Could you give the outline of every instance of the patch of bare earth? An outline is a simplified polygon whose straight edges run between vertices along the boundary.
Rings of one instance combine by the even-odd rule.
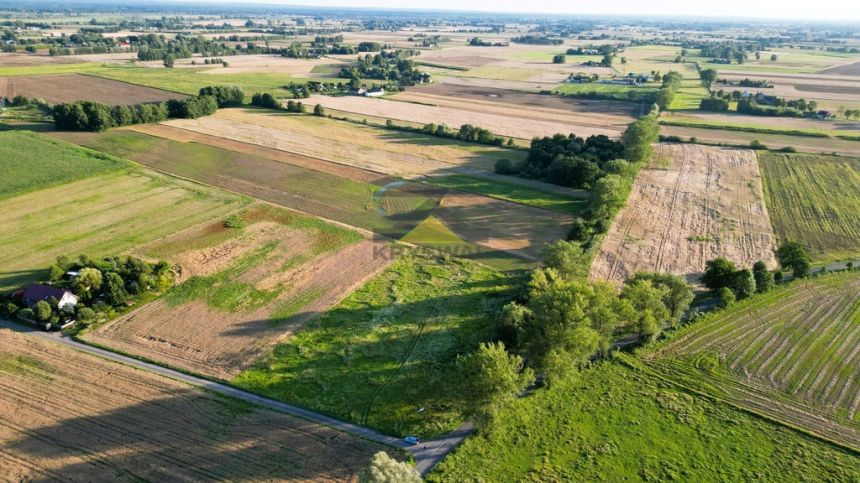
[[[772,268],[776,264],[773,253],[774,237],[764,200],[756,158],[753,151],[680,144],[661,144],[656,146],[651,166],[640,170],[625,208],[620,211],[602,243],[591,268],[590,278],[621,282],[638,271],[667,272],[697,279],[704,270],[706,261],[718,257],[726,257],[742,267],[751,267],[757,260],[763,260]]]
[[[214,308],[204,300],[195,300],[173,306],[163,299],[153,302],[86,335],[87,340],[215,378],[229,380],[263,356],[281,339],[288,336],[313,317],[335,305],[363,282],[383,269],[390,261],[378,254],[383,242],[364,241],[306,261],[305,254],[313,241],[303,234],[284,228],[267,232],[268,226],[254,230],[247,245],[259,247],[274,240],[281,240],[273,255],[264,262],[241,273],[236,280],[260,290],[279,292],[272,300],[260,306],[230,311]],[[176,260],[188,260],[182,272],[210,273],[217,267],[230,265],[231,261],[252,250],[227,241],[213,247],[178,254]]]
[[[148,481],[337,481],[354,480],[374,452],[384,449],[380,445],[282,414],[246,405],[188,386],[180,382],[78,352],[34,337],[0,328],[0,432],[0,481],[113,481],[121,478]]]

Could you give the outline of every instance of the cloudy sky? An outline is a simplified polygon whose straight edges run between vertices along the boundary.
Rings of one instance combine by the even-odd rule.
[[[856,0],[726,0],[714,1],[692,0],[541,0],[526,1],[520,0],[432,0],[426,1],[378,0],[223,0],[232,3],[267,3],[283,5],[306,5],[336,7],[367,7],[490,11],[497,12],[638,15],[669,15],[739,17],[752,17],[776,19],[786,18],[815,20],[832,19],[846,21],[860,21],[860,3]]]

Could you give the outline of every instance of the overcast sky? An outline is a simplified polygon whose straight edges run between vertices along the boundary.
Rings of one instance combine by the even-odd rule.
[[[718,0],[587,0],[430,0],[425,2],[396,0],[230,0],[231,3],[267,3],[283,5],[305,5],[333,7],[369,7],[421,9],[465,10],[526,13],[608,14],[623,15],[669,15],[776,18],[783,19],[787,18],[816,20],[829,19],[848,21],[860,21],[860,0]]]

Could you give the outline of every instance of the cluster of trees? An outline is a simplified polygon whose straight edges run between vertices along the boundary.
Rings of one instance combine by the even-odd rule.
[[[569,55],[593,55],[592,52],[596,52],[600,55],[614,55],[618,50],[616,46],[611,44],[603,44],[598,46],[587,46],[583,47],[571,48],[567,49],[566,54]]]
[[[21,95],[17,95],[11,98],[7,97],[0,98],[6,106],[18,107],[33,106],[47,107],[48,105],[43,99],[37,98],[32,98],[25,96]]]
[[[350,67],[345,67],[339,72],[339,77],[349,79],[351,87],[358,87],[362,78],[386,80],[402,86],[413,85],[430,81],[430,74],[418,70],[413,60],[408,59],[418,51],[406,50],[397,50],[395,51],[384,51],[372,56],[368,55],[358,57],[356,66]]]
[[[728,306],[736,300],[745,298],[755,293],[762,293],[770,291],[775,285],[782,282],[783,275],[781,270],[790,270],[795,278],[801,278],[809,276],[811,272],[810,258],[801,244],[789,240],[778,247],[776,255],[781,271],[771,272],[763,261],[757,261],[751,269],[740,269],[728,259],[720,257],[706,262],[706,268],[701,282],[718,296],[721,306]]]
[[[332,95],[344,94],[349,91],[350,87],[349,83],[339,82],[326,82],[311,81],[304,83],[299,82],[286,84],[283,89],[289,91],[292,99],[302,99],[310,97],[314,93]]]
[[[31,321],[54,325],[64,320],[73,319],[87,324],[100,318],[111,318],[117,308],[124,307],[146,292],[160,292],[170,287],[174,281],[170,265],[165,262],[150,263],[137,258],[124,256],[93,260],[82,254],[77,260],[71,260],[65,256],[58,257],[48,270],[49,283],[56,287],[69,290],[79,298],[75,307],[65,306],[62,310],[58,308],[58,300],[39,301],[32,307],[27,307],[21,302],[9,297],[3,304],[3,311],[8,315]],[[70,271],[78,274],[69,277],[65,276]]]
[[[473,37],[468,41],[468,45],[473,46],[485,47],[496,46],[504,46],[507,44],[502,42],[498,42],[492,43],[494,42],[485,41],[477,37]]]
[[[552,61],[555,64],[562,64],[566,63],[566,56],[563,54],[557,54],[553,56]]]
[[[76,131],[100,131],[114,127],[159,122],[171,118],[196,118],[212,114],[220,107],[225,107],[241,105],[244,95],[241,89],[235,86],[211,86],[200,89],[200,95],[157,103],[148,103],[126,106],[109,106],[91,101],[78,101],[58,104],[53,107],[53,117],[56,129]]]
[[[522,44],[545,45],[560,45],[564,43],[564,39],[538,35],[524,35],[522,36],[511,38],[511,42],[516,43]]]
[[[605,355],[611,351],[613,339],[621,333],[638,335],[640,340],[645,342],[655,339],[664,329],[677,326],[693,298],[692,288],[682,278],[668,274],[638,273],[629,280],[621,293],[609,282],[588,283],[586,279],[590,257],[584,254],[578,244],[565,241],[558,241],[545,247],[542,252],[544,268],[533,271],[517,290],[512,301],[503,306],[497,316],[495,341],[482,343],[474,352],[459,355],[454,362],[454,385],[466,411],[482,430],[486,430],[499,410],[536,383],[551,385],[575,374],[595,357]]]
[[[843,111],[843,115],[847,118],[851,119],[852,118],[857,119],[855,118],[860,118],[860,109],[847,109]]]
[[[701,110],[719,112],[724,112],[728,111],[730,106],[729,101],[723,98],[713,96],[709,98],[705,98],[700,101],[699,109]]]
[[[305,104],[299,101],[289,100],[285,107],[272,93],[254,93],[251,99],[251,104],[257,106],[285,111],[293,113],[306,113],[307,109]],[[321,116],[325,115],[324,109],[322,105],[318,104],[314,106],[313,111],[314,115]]]

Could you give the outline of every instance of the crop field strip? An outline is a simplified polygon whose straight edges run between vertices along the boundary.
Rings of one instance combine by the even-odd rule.
[[[245,478],[311,480],[337,480],[353,478],[373,452],[383,449],[380,445],[278,413],[193,388],[175,381],[91,356],[22,334],[0,329],[0,406],[4,415],[16,414],[16,418],[0,418],[0,479],[14,481],[41,480],[67,480],[90,481],[124,479],[149,480],[233,480]]]
[[[0,289],[9,289],[40,277],[50,262],[59,255],[76,256],[83,253],[93,257],[117,254],[145,243],[236,209],[244,203],[239,197],[168,177],[151,171],[134,168],[129,171],[121,170],[21,195],[0,201],[0,212],[7,213],[0,221],[0,243],[5,248],[0,254]],[[158,219],[160,223],[152,225],[152,219]]]
[[[860,425],[860,322],[860,277],[855,273],[831,275],[797,283],[760,296],[698,323],[648,356],[649,363],[670,368],[670,372],[690,375],[696,371],[696,362],[707,355],[720,359],[718,372],[699,374],[743,405],[749,392],[757,409],[768,409],[764,399],[772,398],[774,407],[788,408],[784,419],[807,429],[817,418],[826,421],[827,436],[858,446],[857,429]]]
[[[55,135],[97,150],[127,157],[148,167],[256,198],[306,213],[366,230],[397,240],[411,231],[440,206],[447,193],[447,189],[416,183],[393,182],[383,186],[355,181],[257,156],[195,143],[183,143],[127,130],[116,130],[104,133],[59,133]],[[532,225],[517,222],[514,232],[508,233],[496,226],[498,213],[519,213],[525,215],[536,209],[477,195],[462,195],[472,200],[467,206],[444,208],[453,223],[463,227],[463,237],[468,247],[458,254],[504,270],[527,269],[533,265],[540,241],[556,232],[547,232],[546,220],[553,219],[563,224],[553,228],[560,231],[574,220],[571,216],[546,210],[538,210],[540,215]],[[527,244],[510,249],[497,247],[486,235],[493,233],[502,243]],[[462,225],[462,216],[469,213],[476,215],[474,223]],[[470,241],[472,235],[479,237]]]
[[[753,152],[748,150],[728,150],[692,145],[662,144],[657,147],[650,166],[640,171],[626,207],[621,210],[602,242],[591,268],[591,278],[620,282],[638,271],[664,271],[693,278],[703,271],[707,260],[724,255],[747,266],[760,259],[775,267],[773,255],[774,239],[759,183],[760,179]]]
[[[0,97],[12,98],[18,95],[22,95],[31,98],[40,98],[51,104],[80,100],[88,100],[95,101],[109,105],[126,105],[150,102],[155,102],[188,97],[183,94],[138,85],[132,83],[79,74],[58,74],[56,75],[0,77]]]
[[[815,259],[826,261],[860,254],[860,225],[856,222],[860,211],[860,159],[822,155],[789,154],[765,152],[758,152],[758,158],[763,178],[763,184],[775,233],[780,241],[793,240],[802,243]]]

